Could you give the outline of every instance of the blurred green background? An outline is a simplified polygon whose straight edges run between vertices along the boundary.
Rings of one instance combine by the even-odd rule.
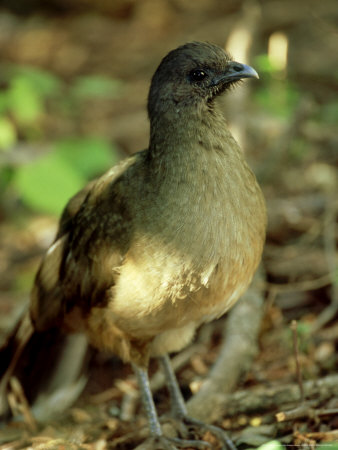
[[[26,299],[40,256],[53,238],[59,215],[68,199],[88,181],[102,173],[122,157],[146,147],[148,140],[148,125],[146,113],[146,98],[151,76],[161,59],[170,49],[191,40],[207,40],[228,48],[235,59],[252,64],[260,74],[260,82],[246,82],[222,101],[222,106],[262,185],[272,213],[267,242],[286,243],[280,225],[286,221],[292,228],[287,239],[299,234],[296,213],[275,211],[272,204],[277,199],[308,194],[314,203],[317,194],[335,192],[338,160],[336,126],[338,119],[338,102],[336,96],[338,76],[334,55],[336,51],[336,3],[332,1],[275,1],[161,0],[67,1],[13,0],[1,2],[0,10],[0,268],[2,272],[0,287],[4,299],[13,296]],[[6,311],[13,309],[4,301]],[[278,281],[285,278],[271,274]]]
[[[338,330],[327,338],[308,338],[310,326],[316,318],[337,296],[337,228],[338,108],[337,28],[338,16],[337,2],[333,0],[110,0],[2,0],[0,6],[0,345],[27,303],[32,282],[42,254],[53,240],[59,215],[70,196],[121,158],[147,146],[149,133],[146,109],[146,99],[151,77],[164,54],[177,46],[192,40],[210,41],[229,49],[235,60],[251,64],[259,72],[260,80],[247,80],[220,101],[234,134],[241,144],[261,184],[268,203],[269,223],[263,263],[266,273],[267,310],[260,343],[262,350],[255,369],[263,381],[273,381],[280,376],[289,381],[292,340],[287,323],[297,318],[302,335],[304,376],[310,378],[333,372],[338,364],[333,343]],[[275,286],[305,282],[319,279],[316,286],[284,290]],[[272,443],[270,448],[277,449],[280,444]],[[318,350],[327,352],[323,358]]]
[[[241,143],[262,185],[268,201],[270,216],[267,244],[290,244],[308,228],[301,211],[288,207],[275,207],[279,200],[302,196],[307,197],[315,214],[322,211],[323,207],[315,209],[319,198],[336,193],[338,160],[336,127],[338,118],[336,47],[336,30],[337,10],[335,1],[307,1],[195,0],[122,0],[106,1],[72,0],[68,1],[10,0],[1,2],[0,10],[0,257],[2,309],[6,312],[12,311],[13,299],[25,303],[40,256],[53,239],[59,215],[68,199],[88,181],[99,175],[123,157],[147,146],[149,132],[146,111],[146,99],[151,77],[160,60],[171,49],[190,40],[207,40],[228,48],[235,59],[252,64],[260,74],[259,82],[247,81],[222,101],[222,106],[237,138]],[[284,281],[289,277],[276,271],[269,273],[271,280]],[[270,262],[271,253],[268,246],[265,259]]]

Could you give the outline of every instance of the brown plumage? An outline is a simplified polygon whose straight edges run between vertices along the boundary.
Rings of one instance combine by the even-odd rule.
[[[68,331],[83,331],[95,347],[110,351],[139,368],[147,367],[149,358],[179,350],[190,342],[198,325],[220,316],[229,309],[247,288],[260,260],[265,236],[266,219],[264,201],[255,177],[245,161],[242,151],[231,135],[214,99],[241,78],[258,76],[252,68],[235,62],[219,47],[204,43],[189,43],[171,52],[163,59],[152,80],[148,102],[150,125],[150,147],[124,161],[90,184],[70,200],[63,214],[56,240],[46,253],[36,277],[31,300],[31,316],[36,330],[44,330],[58,325]]]

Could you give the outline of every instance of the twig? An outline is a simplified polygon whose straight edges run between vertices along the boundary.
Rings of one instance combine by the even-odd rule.
[[[303,404],[305,400],[304,393],[302,375],[301,371],[299,355],[298,335],[297,332],[297,322],[298,321],[294,320],[291,323],[291,329],[293,334],[294,356],[295,356],[296,368],[297,377],[300,393],[300,400]]]
[[[312,280],[308,280],[304,281],[285,284],[267,283],[267,287],[274,290],[278,292],[287,292],[304,291],[308,291],[322,288],[331,284],[332,278],[332,274],[329,273],[322,276]]]
[[[310,439],[320,440],[325,442],[329,442],[338,441],[338,430],[329,430],[331,431],[312,432],[306,433],[306,437]],[[329,450],[329,446],[328,449]]]
[[[308,437],[296,430],[295,430],[293,434],[294,436],[296,445],[303,447],[304,445],[311,450],[315,450],[316,442],[315,440],[311,439],[308,438]]]
[[[305,417],[314,418],[318,418],[319,415],[323,415],[332,414],[332,411],[337,413],[338,410],[323,410],[324,409],[317,410],[312,407],[307,403],[305,401],[305,397],[302,376],[299,357],[299,350],[297,328],[297,321],[293,320],[290,327],[292,331],[293,335],[294,352],[296,365],[297,380],[300,394],[300,402],[299,406],[293,409],[286,411],[279,412],[275,415],[277,422],[282,422],[296,419]]]
[[[124,393],[124,395],[121,404],[121,409],[120,416],[121,420],[126,421],[130,421],[135,416],[135,412],[136,408],[139,398],[139,392],[136,387],[127,382],[123,380],[119,380],[117,387]]]
[[[338,415],[338,409],[317,409],[313,408],[308,404],[305,403],[294,409],[284,412],[280,412],[275,415],[277,422],[282,422],[306,417],[311,418],[316,418],[320,416]]]
[[[26,440],[24,439],[16,439],[18,440],[12,441],[9,443],[1,444],[0,446],[0,450],[10,450],[23,449],[25,444],[27,444]],[[26,446],[25,448],[27,448]]]
[[[112,386],[114,387],[110,388],[98,393],[99,394],[94,394],[90,396],[90,402],[94,404],[99,404],[108,402],[121,397],[121,392],[116,386]]]
[[[18,379],[12,376],[9,381],[11,391],[8,395],[8,401],[14,416],[18,413],[22,414],[27,425],[31,431],[36,432],[38,428],[36,421],[30,409],[29,404],[26,397],[23,389]]]
[[[247,389],[235,392],[231,394],[225,394],[221,392],[212,392],[207,400],[208,411],[210,414],[209,420],[214,421],[222,417],[229,417],[242,414],[249,414],[274,410],[291,407],[299,402],[299,387],[297,383],[291,384],[279,384],[273,387],[263,388]],[[338,396],[338,375],[334,374],[317,380],[311,380],[304,382],[304,394],[307,399],[309,405],[314,408],[326,401]],[[212,410],[208,408],[209,401],[213,406]]]

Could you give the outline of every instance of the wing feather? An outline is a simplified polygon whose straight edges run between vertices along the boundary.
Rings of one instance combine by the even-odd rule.
[[[124,196],[125,173],[135,162],[137,154],[115,166],[100,178],[91,182],[73,197],[69,201],[65,208],[61,217],[57,234],[54,242],[45,254],[37,273],[31,296],[31,316],[35,327],[39,330],[43,330],[59,325],[63,325],[65,315],[75,309],[81,311],[81,315],[85,315],[93,305],[104,302],[106,290],[115,284],[115,278],[128,244],[132,226],[128,208],[127,200]]]

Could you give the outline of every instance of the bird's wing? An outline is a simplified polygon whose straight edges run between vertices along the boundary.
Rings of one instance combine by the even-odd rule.
[[[36,329],[42,330],[68,323],[73,320],[71,313],[75,307],[84,315],[89,311],[90,307],[103,301],[107,289],[112,286],[123,257],[127,248],[132,227],[124,193],[125,171],[135,163],[137,154],[115,166],[100,178],[91,182],[69,201],[62,215],[56,239],[44,256],[35,280],[31,296],[31,316]],[[81,330],[81,324],[75,323],[73,329]]]
[[[75,194],[68,202],[64,209],[60,218],[59,223],[58,229],[54,243],[65,234],[70,231],[72,227],[73,219],[75,217],[90,191],[94,188],[95,184],[98,180],[96,179],[87,184],[84,188]]]

